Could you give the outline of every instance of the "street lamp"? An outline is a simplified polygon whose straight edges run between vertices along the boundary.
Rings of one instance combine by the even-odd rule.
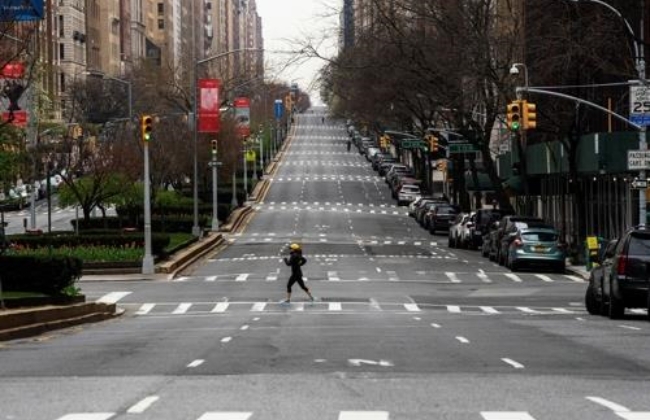
[[[198,69],[199,65],[221,58],[225,56],[241,52],[250,51],[264,51],[264,48],[242,48],[225,52],[212,56],[194,61],[194,68],[192,86],[193,97],[192,112],[192,116],[193,122],[192,126],[194,151],[193,174],[193,221],[192,234],[198,238],[200,235],[200,228],[198,222],[198,129],[197,125],[198,121],[197,111],[198,101],[197,89],[198,79]],[[192,27],[194,31],[194,25]]]

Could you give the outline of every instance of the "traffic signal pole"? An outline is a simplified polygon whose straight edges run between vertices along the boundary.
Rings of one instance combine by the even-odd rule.
[[[141,138],[143,143],[144,163],[144,240],[145,244],[144,255],[142,262],[142,274],[152,274],[155,272],[154,261],[152,253],[151,210],[151,190],[149,152],[149,144],[153,122],[153,117],[144,114],[141,118]]]

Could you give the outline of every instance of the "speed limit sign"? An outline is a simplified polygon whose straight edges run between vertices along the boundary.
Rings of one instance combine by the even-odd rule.
[[[634,86],[630,86],[630,121],[638,125],[645,126],[650,126],[650,86],[636,85]]]

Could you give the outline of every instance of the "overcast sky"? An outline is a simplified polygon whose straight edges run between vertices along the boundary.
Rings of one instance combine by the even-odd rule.
[[[336,53],[338,20],[338,12],[342,5],[342,0],[257,0],[258,13],[262,19],[267,65],[267,78],[279,79],[289,83],[296,81],[302,90],[309,90],[313,103],[319,103],[320,99],[317,87],[313,85],[319,69],[326,63],[319,59],[311,59],[307,62],[285,68],[285,64],[292,55],[273,53],[269,51],[295,51],[302,47],[293,41],[305,42],[310,39],[320,44],[319,52],[326,56],[331,56]]]

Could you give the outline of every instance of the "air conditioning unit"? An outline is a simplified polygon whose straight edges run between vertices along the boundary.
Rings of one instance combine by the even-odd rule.
[[[73,40],[78,40],[80,39],[80,35],[82,34],[78,33],[80,32],[75,30],[74,32],[73,30]]]

